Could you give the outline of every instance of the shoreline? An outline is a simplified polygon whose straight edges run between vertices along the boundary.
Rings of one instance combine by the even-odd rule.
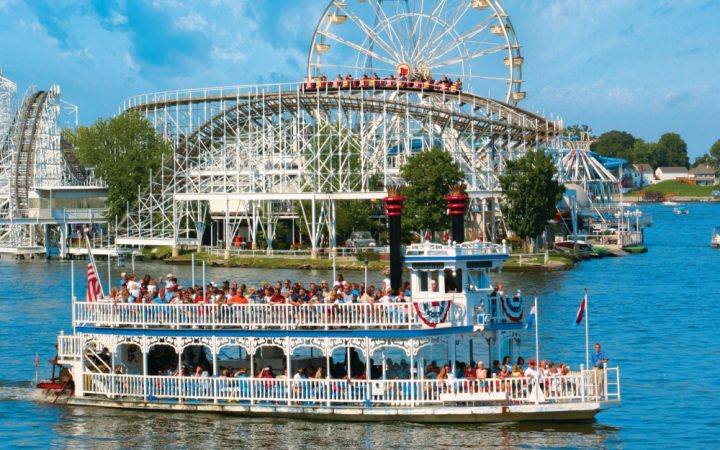
[[[280,270],[284,269],[301,270],[333,270],[333,260],[326,257],[313,259],[309,257],[263,256],[222,258],[200,253],[195,256],[196,264],[205,260],[210,267],[228,267],[269,269]],[[579,260],[569,255],[551,252],[549,256],[549,261],[545,264],[543,256],[528,257],[524,254],[520,262],[520,255],[512,256],[505,263],[502,270],[517,272],[558,271],[573,269]],[[336,270],[349,271],[364,271],[365,263],[357,260],[353,257],[336,257]],[[193,256],[189,253],[173,257],[158,258],[145,254],[145,261],[162,261],[169,265],[191,265]],[[369,261],[367,270],[375,272],[389,273],[389,261]]]

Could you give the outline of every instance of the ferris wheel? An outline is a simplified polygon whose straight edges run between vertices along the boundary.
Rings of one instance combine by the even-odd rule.
[[[520,46],[508,16],[497,0],[331,0],[315,30],[308,55],[308,78],[325,77],[333,78],[337,75],[359,77],[376,74],[380,77],[399,75],[459,79],[463,82],[464,90],[514,104],[525,98],[525,92],[521,91],[523,58],[520,53]]]

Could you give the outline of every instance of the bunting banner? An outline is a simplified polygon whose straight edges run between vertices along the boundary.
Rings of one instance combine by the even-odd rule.
[[[438,325],[444,323],[447,319],[452,301],[448,300],[446,301],[418,302],[413,302],[416,311],[419,317],[424,324],[434,329]]]
[[[521,322],[523,317],[523,308],[522,299],[519,295],[514,297],[505,297],[501,299],[502,307],[504,313],[507,318],[512,322]]]

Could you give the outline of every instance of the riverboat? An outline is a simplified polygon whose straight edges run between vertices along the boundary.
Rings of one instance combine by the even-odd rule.
[[[714,227],[711,239],[711,247],[713,248],[720,249],[720,227]]]
[[[598,371],[581,366],[578,370],[544,376],[506,378],[489,375],[485,378],[462,377],[460,361],[483,361],[486,368],[506,354],[514,358],[530,314],[521,293],[506,295],[491,283],[491,273],[500,269],[509,256],[509,246],[478,241],[444,244],[426,242],[410,245],[399,255],[399,215],[402,209],[402,195],[385,198],[390,228],[391,286],[397,290],[403,266],[408,270],[412,296],[401,302],[377,303],[263,304],[184,304],[120,303],[72,299],[73,333],[59,335],[55,362],[64,376],[39,385],[52,401],[73,405],[160,411],[198,411],[242,415],[342,421],[405,421],[435,423],[466,423],[524,421],[591,421],[598,412],[620,403],[620,375],[617,366]],[[464,236],[462,199],[449,195],[454,236]],[[317,368],[307,379],[300,369]],[[438,375],[435,361],[441,361]]]

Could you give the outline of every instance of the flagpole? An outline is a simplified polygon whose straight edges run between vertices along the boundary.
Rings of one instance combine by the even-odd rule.
[[[534,317],[535,325],[535,339],[536,367],[540,368],[539,367],[539,317],[538,302],[537,293],[534,299],[535,319]]]
[[[586,369],[590,371],[589,360],[589,313],[588,294],[588,290],[589,289],[585,288],[585,319],[586,355]]]
[[[535,293],[534,301],[535,319],[534,317],[535,333],[535,367],[537,371],[535,375],[535,386],[533,386],[535,402],[535,404],[538,404],[540,399],[539,396],[539,383],[541,374],[540,372],[539,347],[539,317],[538,302],[537,293]]]

